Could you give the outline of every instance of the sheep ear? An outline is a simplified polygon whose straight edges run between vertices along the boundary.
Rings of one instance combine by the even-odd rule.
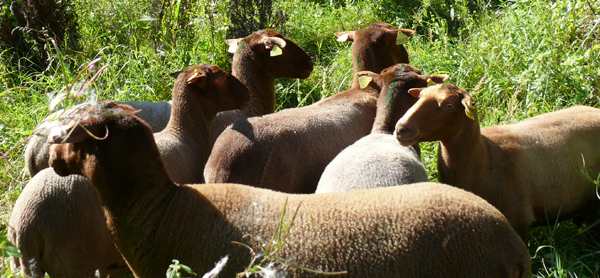
[[[450,77],[449,75],[444,74],[440,74],[438,75],[430,75],[428,79],[427,80],[428,86],[430,86],[443,83],[447,81]]]
[[[388,36],[390,39],[388,40],[395,40],[397,45],[399,45],[404,44],[408,42],[408,37],[414,35],[415,31],[408,29],[396,29],[392,30],[387,30]]]
[[[176,79],[178,78],[178,76],[184,71],[179,71],[177,72],[171,73],[170,76]]]
[[[472,104],[472,99],[471,97],[467,95],[461,101],[465,108],[465,112],[466,116],[472,120],[475,120],[475,108]]]
[[[193,83],[199,86],[199,87],[203,87],[204,86],[204,82],[206,78],[206,74],[202,72],[201,73],[198,69],[194,69],[194,74],[186,80],[187,84],[191,84]]]
[[[417,98],[419,98],[420,94],[420,92],[424,89],[422,88],[412,88],[408,90],[408,93]]]
[[[270,50],[271,50],[270,55],[271,56],[278,56],[283,54],[282,49],[286,47],[286,42],[285,40],[278,37],[263,37],[259,42],[259,43],[264,45],[265,49]]]
[[[360,89],[364,89],[370,85],[371,83],[375,83],[375,81],[373,79],[378,77],[379,75],[373,72],[369,71],[361,71],[355,74],[358,76],[359,86],[360,84]]]
[[[48,135],[47,142],[52,144],[73,143],[77,143],[82,141],[93,136],[90,131],[84,128],[79,124],[73,122],[69,125],[62,125],[56,126],[49,131]]]
[[[353,43],[354,39],[354,35],[355,31],[345,31],[343,32],[337,32],[334,34],[338,37],[337,41],[343,42],[352,41]]]
[[[229,46],[228,51],[230,53],[235,53],[238,47],[239,42],[243,40],[243,38],[238,38],[236,39],[227,39],[226,42]]]

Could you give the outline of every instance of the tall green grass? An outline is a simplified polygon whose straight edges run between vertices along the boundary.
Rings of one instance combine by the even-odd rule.
[[[382,21],[418,31],[407,45],[412,64],[429,74],[446,73],[451,75],[450,81],[472,92],[477,102],[482,126],[516,122],[525,118],[579,104],[599,107],[600,87],[600,2],[584,0],[548,1],[541,0],[522,1],[423,0],[419,1],[312,0],[274,0],[275,20],[273,24],[282,33],[293,40],[311,55],[315,64],[313,74],[307,80],[277,80],[277,110],[306,105],[348,88],[352,78],[351,45],[335,41],[334,32],[361,28],[373,22]],[[213,63],[229,71],[231,67],[231,58],[224,41],[228,24],[227,3],[222,1],[179,0],[118,2],[102,0],[92,1],[74,0],[79,19],[80,45],[77,51],[48,41],[45,48],[52,56],[51,65],[42,72],[34,72],[17,64],[9,63],[12,52],[8,49],[0,49],[0,152],[5,152],[25,138],[48,113],[49,98],[65,91],[80,70],[94,59],[101,58],[97,66],[110,65],[94,83],[92,92],[102,99],[159,101],[169,99],[173,81],[168,74],[197,63]],[[600,277],[600,243],[580,232],[570,221],[532,229],[527,244],[533,258],[533,277]],[[0,164],[0,232],[5,231],[12,205],[29,179],[23,169],[23,144],[13,150]],[[437,143],[422,144],[423,159],[431,179],[437,181],[436,158]],[[14,274],[1,263],[0,276],[9,277]]]

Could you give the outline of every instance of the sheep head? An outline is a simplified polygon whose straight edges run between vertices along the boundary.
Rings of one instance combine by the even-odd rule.
[[[430,87],[409,89],[409,93],[419,99],[397,123],[394,132],[397,138],[402,145],[410,145],[424,141],[433,141],[449,139],[458,134],[469,125],[478,125],[477,120],[477,110],[472,104],[472,98],[466,91],[452,84],[441,84]]]
[[[207,64],[202,64],[189,67],[182,71],[170,74],[177,79],[173,94],[175,99],[178,90],[191,90],[195,93],[200,94],[204,99],[208,99],[217,106],[218,111],[237,109],[243,110],[249,107],[251,99],[249,90],[234,76],[216,66]]]
[[[373,132],[391,133],[394,131],[396,122],[404,115],[411,106],[417,102],[417,99],[408,93],[409,89],[416,87],[426,87],[431,83],[443,83],[450,77],[444,74],[436,75],[422,75],[420,70],[407,64],[398,64],[382,70],[381,74],[377,74],[370,72],[358,72],[359,82],[366,77],[370,78],[371,82],[378,85],[372,85],[381,91],[377,105],[377,113],[376,122],[373,128]]]
[[[57,119],[62,122],[51,129],[47,141],[51,143],[49,165],[54,168],[55,172],[62,176],[77,174],[91,178],[99,164],[98,160],[104,157],[99,150],[98,145],[119,145],[121,149],[126,148],[129,143],[121,139],[124,134],[135,132],[136,140],[145,141],[144,138],[153,142],[153,136],[147,124],[134,115],[137,111],[126,105],[121,105],[108,101],[85,103],[76,107],[77,113],[66,119]],[[145,126],[145,132],[141,132],[135,126]],[[151,146],[144,151],[151,152]],[[154,144],[155,151],[158,155],[158,150]]]
[[[272,78],[299,78],[304,79],[309,77],[313,69],[313,64],[311,58],[305,51],[290,40],[274,30],[268,29],[255,32],[245,38],[230,39],[226,41],[229,46],[229,52],[235,53],[234,59],[240,59],[245,55],[254,55],[261,64],[265,71],[273,74]]]
[[[339,32],[335,33],[339,41],[350,41],[354,42],[353,46],[354,68],[355,72],[366,70],[375,72],[379,72],[388,67],[400,63],[409,63],[408,54],[403,45],[407,40],[408,37],[414,35],[415,31],[408,29],[396,29],[391,25],[380,21],[360,30]]]

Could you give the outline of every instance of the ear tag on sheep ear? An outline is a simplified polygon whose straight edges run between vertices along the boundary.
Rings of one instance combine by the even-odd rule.
[[[349,35],[350,34],[346,33],[342,35],[337,38],[337,41],[342,42],[344,42],[348,40]]]
[[[398,31],[397,35],[396,44],[399,45],[404,44],[408,42],[408,36],[407,36],[403,33],[400,31]]]
[[[198,69],[195,69],[194,71],[194,75],[193,75],[186,80],[187,84],[190,84],[195,81],[200,77],[202,76],[200,72],[199,73]]]
[[[473,108],[472,104],[471,106],[471,101],[468,101],[467,103],[467,107],[465,108],[465,112],[466,116],[472,120],[475,120],[474,116],[471,112],[471,111]]]
[[[372,80],[372,77],[364,76],[360,76],[358,79],[361,90],[362,89],[366,88]]]
[[[271,57],[276,56],[282,55],[282,49],[276,44],[275,44],[270,52],[270,55]]]
[[[437,83],[430,78],[428,78],[427,81],[427,86],[433,86],[439,84]]]

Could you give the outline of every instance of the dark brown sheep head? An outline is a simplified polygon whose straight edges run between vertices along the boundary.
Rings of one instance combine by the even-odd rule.
[[[419,100],[408,93],[409,89],[426,87],[432,84],[442,83],[448,80],[449,76],[444,74],[434,75],[422,75],[420,70],[407,64],[397,64],[383,70],[380,74],[364,71],[357,74],[361,88],[366,83],[377,85],[370,85],[381,91],[377,105],[377,114],[378,128],[382,129],[377,131],[391,134],[394,130],[396,122]]]
[[[446,140],[452,138],[458,134],[469,125],[478,124],[476,108],[472,104],[472,98],[466,91],[452,84],[440,84],[435,86],[424,88],[409,89],[409,93],[419,99],[406,113],[398,122],[395,128],[395,133],[397,138],[401,144],[406,146],[425,141],[429,141]]]
[[[61,123],[50,130],[48,137],[48,142],[53,144],[50,149],[50,156],[49,165],[54,168],[55,172],[62,176],[77,174],[85,176],[91,179],[95,173],[102,173],[102,169],[96,169],[104,165],[98,161],[108,156],[101,152],[108,150],[120,150],[120,164],[131,160],[126,156],[136,149],[140,149],[151,154],[153,150],[158,155],[158,150],[154,143],[153,135],[147,124],[135,115],[136,111],[128,105],[121,105],[108,101],[91,103],[84,103],[73,108],[77,111],[68,118],[58,119]],[[132,148],[132,144],[146,144],[151,141],[150,146]],[[122,165],[113,165],[116,167],[129,168],[126,163]],[[135,139],[137,143],[133,143],[124,136]],[[111,147],[106,148],[107,144]]]
[[[284,37],[282,34],[270,29],[257,31],[245,38],[231,39],[226,41],[230,47],[229,51],[236,54],[233,59],[240,59],[246,55],[254,55],[260,62],[262,67],[267,68],[266,72],[272,73],[274,78],[299,78],[304,79],[309,77],[313,69],[313,64],[310,56],[301,48],[289,39]]]
[[[335,33],[339,41],[353,41],[353,62],[355,73],[359,71],[367,70],[375,72],[379,72],[388,67],[400,63],[409,63],[408,54],[402,43],[406,42],[407,37],[414,35],[415,31],[408,29],[395,29],[392,25],[382,22],[378,22],[359,30],[339,32]]]
[[[249,107],[251,98],[249,90],[234,76],[216,66],[207,64],[191,66],[182,71],[170,74],[177,79],[173,93],[173,98],[177,98],[179,93],[189,89],[202,95],[200,96],[218,105],[217,111],[221,111],[237,109],[243,110]]]

